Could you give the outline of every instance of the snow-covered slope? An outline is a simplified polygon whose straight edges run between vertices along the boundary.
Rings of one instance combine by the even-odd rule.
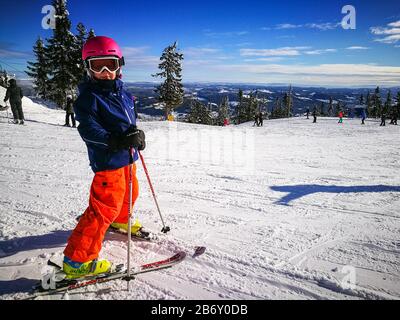
[[[191,252],[196,245],[207,246],[206,254],[196,259],[190,259],[171,269],[139,276],[132,284],[132,291],[126,292],[126,282],[118,281],[86,288],[70,295],[70,299],[361,299],[400,299],[399,241],[400,207],[399,151],[398,146],[399,128],[392,126],[382,128],[375,122],[369,121],[363,127],[358,120],[346,121],[341,127],[335,119],[322,119],[315,125],[304,119],[266,121],[264,128],[253,128],[249,123],[237,127],[215,128],[180,123],[146,122],[141,125],[148,137],[148,148],[143,152],[155,187],[164,217],[172,231],[156,243],[134,242],[132,248],[132,260],[137,264],[167,256],[179,248]],[[0,122],[0,299],[17,299],[26,297],[31,286],[40,276],[48,258],[62,260],[62,252],[70,232],[76,224],[75,218],[86,209],[92,173],[89,167],[85,146],[75,129],[62,127],[65,112],[48,109],[23,98],[27,126],[7,124],[3,112]],[[161,226],[142,168],[138,163],[138,175],[141,191],[134,211],[147,228],[159,231]],[[123,236],[107,235],[100,255],[120,264],[126,260],[126,243]]]

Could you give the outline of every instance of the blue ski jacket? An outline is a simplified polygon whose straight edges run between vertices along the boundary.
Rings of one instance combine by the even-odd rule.
[[[121,168],[129,164],[129,150],[123,150],[114,152],[109,148],[108,141],[111,134],[119,135],[125,132],[130,126],[136,126],[136,116],[133,96],[123,88],[123,82],[119,79],[114,82],[114,85],[106,87],[101,85],[97,82],[87,79],[79,87],[79,96],[74,104],[74,109],[76,116],[76,120],[79,121],[78,131],[87,146],[91,169],[96,172]],[[138,153],[135,149],[134,157],[134,161],[138,161]]]

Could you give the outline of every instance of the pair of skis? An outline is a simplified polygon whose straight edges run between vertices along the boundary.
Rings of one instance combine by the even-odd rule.
[[[114,270],[108,273],[76,279],[64,279],[56,282],[57,277],[62,277],[61,267],[53,262],[49,261],[48,264],[58,269],[54,277],[50,277],[44,283],[42,279],[42,282],[34,287],[33,288],[34,293],[26,299],[29,300],[42,296],[47,296],[56,294],[60,294],[85,287],[111,281],[125,278],[128,273],[126,268],[122,265],[116,266]],[[138,275],[159,270],[171,268],[184,260],[187,256],[185,252],[181,251],[169,258],[131,268],[130,275],[134,277]],[[191,256],[194,258],[204,253],[206,248],[204,247],[196,247],[194,254]]]

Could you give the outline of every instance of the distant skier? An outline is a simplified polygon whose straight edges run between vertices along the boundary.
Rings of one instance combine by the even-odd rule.
[[[343,123],[343,115],[344,117],[343,111],[340,111],[339,114],[339,122],[337,123]]]
[[[253,128],[255,126],[259,127],[260,126],[259,121],[259,114],[257,113],[255,113],[254,118],[255,122],[254,120]]]
[[[263,126],[263,114],[261,111],[259,114],[259,124],[262,128]]]
[[[392,108],[391,120],[390,124],[397,125],[398,116],[397,113],[397,108],[395,107]]]
[[[380,126],[386,126],[386,115],[385,111],[382,111],[381,116],[381,122]]]
[[[7,102],[9,99],[13,115],[14,120],[13,122],[14,124],[18,124],[18,123],[22,125],[24,124],[24,114],[22,108],[22,99],[23,95],[22,90],[21,88],[17,86],[16,81],[15,79],[11,79],[9,82],[9,86],[6,92],[6,95],[3,102]]]
[[[310,110],[311,109],[307,108],[306,113],[307,119],[309,119]]]
[[[394,125],[398,125],[398,120],[400,108],[395,108],[394,110],[393,123]]]
[[[67,96],[66,109],[66,115],[65,122],[64,126],[66,126],[70,127],[69,119],[71,116],[71,119],[73,127],[74,128],[76,127],[76,123],[74,115],[73,100],[71,95],[69,95]]]
[[[365,109],[362,109],[361,113],[362,123],[360,124],[365,125],[366,113]]]
[[[315,106],[312,114],[314,119],[313,118],[313,123],[317,123],[317,109]]]
[[[79,121],[78,132],[86,143],[91,167],[95,174],[90,191],[89,206],[81,217],[78,224],[69,238],[64,253],[63,269],[68,279],[76,278],[109,272],[112,265],[108,260],[98,260],[99,254],[106,231],[110,226],[128,231],[128,218],[130,198],[129,190],[130,180],[130,162],[129,147],[135,148],[134,161],[138,159],[138,150],[144,150],[146,144],[144,132],[137,128],[133,97],[123,87],[123,83],[120,79],[121,69],[124,64],[124,59],[120,48],[114,40],[108,37],[98,36],[88,40],[83,47],[82,56],[88,76],[80,86],[80,94],[74,105],[77,120]],[[132,203],[136,201],[139,192],[136,174],[136,165],[132,163],[133,181]],[[132,234],[137,234],[141,232],[142,228],[141,224],[137,220],[132,226]]]

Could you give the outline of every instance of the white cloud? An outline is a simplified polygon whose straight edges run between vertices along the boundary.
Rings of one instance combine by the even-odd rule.
[[[400,27],[400,19],[399,21],[393,22],[388,24],[389,27]]]
[[[306,24],[306,27],[314,29],[323,30],[321,31],[331,30],[335,29],[341,25],[341,23],[308,23],[310,24]]]
[[[379,39],[375,39],[374,41],[379,42],[390,44],[397,43],[399,40],[400,42],[400,34],[396,34],[398,35],[393,35],[383,38]]]
[[[323,31],[331,30],[335,29],[341,25],[340,21],[339,23],[325,22],[327,23],[316,23],[296,24],[287,23],[279,24],[275,25],[274,29],[278,30],[293,29],[304,28],[315,29]]]
[[[367,64],[324,64],[312,66],[301,65],[263,64],[265,65],[250,64],[239,64],[237,65],[219,65],[213,67],[215,70],[226,77],[230,76],[232,80],[235,78],[239,81],[270,82],[274,83],[279,82],[288,82],[307,85],[314,84],[318,85],[347,86],[351,86],[374,85],[378,84],[385,85],[400,85],[400,67],[371,65]]]
[[[274,56],[281,57],[298,56],[303,54],[310,55],[319,55],[327,53],[332,53],[337,52],[337,49],[320,49],[310,50],[313,48],[304,46],[303,47],[299,46],[300,47],[284,47],[273,49],[240,49],[240,56],[251,56],[274,57]]]
[[[259,61],[266,62],[275,62],[284,60],[284,58],[282,57],[268,57],[266,58],[249,59],[244,59],[245,62],[261,62]]]
[[[371,27],[370,30],[372,34],[379,36],[386,36],[382,38],[382,37],[374,39],[374,41],[379,42],[390,44],[397,43],[400,39],[400,20],[388,24],[387,27]]]
[[[311,66],[303,65],[290,65],[268,64],[262,65],[242,64],[240,65],[230,65],[220,66],[221,69],[230,68],[246,72],[255,73],[277,73],[291,75],[300,74],[319,75],[354,76],[396,76],[400,82],[400,67],[371,65],[369,64],[324,64]]]
[[[185,56],[196,57],[206,55],[219,53],[220,51],[219,49],[211,48],[204,48],[192,47],[188,47],[190,48],[183,49],[183,53]]]
[[[208,30],[208,31],[204,33],[206,36],[214,38],[219,38],[224,37],[222,38],[229,37],[227,38],[241,36],[245,35],[249,33],[248,31],[241,31],[223,32],[212,32]]]
[[[286,24],[279,24],[275,26],[275,29],[279,29],[277,30],[284,29],[293,29],[300,28],[304,25],[296,25],[288,23],[284,23]]]
[[[17,51],[13,50],[4,49],[0,48],[0,57],[5,58],[22,58],[20,59],[27,58],[31,58],[32,56],[32,54],[28,52]]]
[[[240,55],[243,56],[262,56],[266,57],[271,56],[296,56],[300,55],[300,50],[296,47],[281,47],[283,48],[269,49],[241,49],[240,51]]]
[[[322,49],[318,50],[306,51],[305,54],[310,55],[320,55],[324,53],[332,53],[337,52],[337,49]]]
[[[357,46],[352,46],[350,47],[345,48],[348,50],[366,50],[370,49],[369,47]]]
[[[160,61],[158,57],[147,54],[149,47],[143,46],[145,47],[123,47],[122,50],[125,59],[126,65],[125,69],[126,68],[135,67],[133,68],[142,67],[156,67]]]

